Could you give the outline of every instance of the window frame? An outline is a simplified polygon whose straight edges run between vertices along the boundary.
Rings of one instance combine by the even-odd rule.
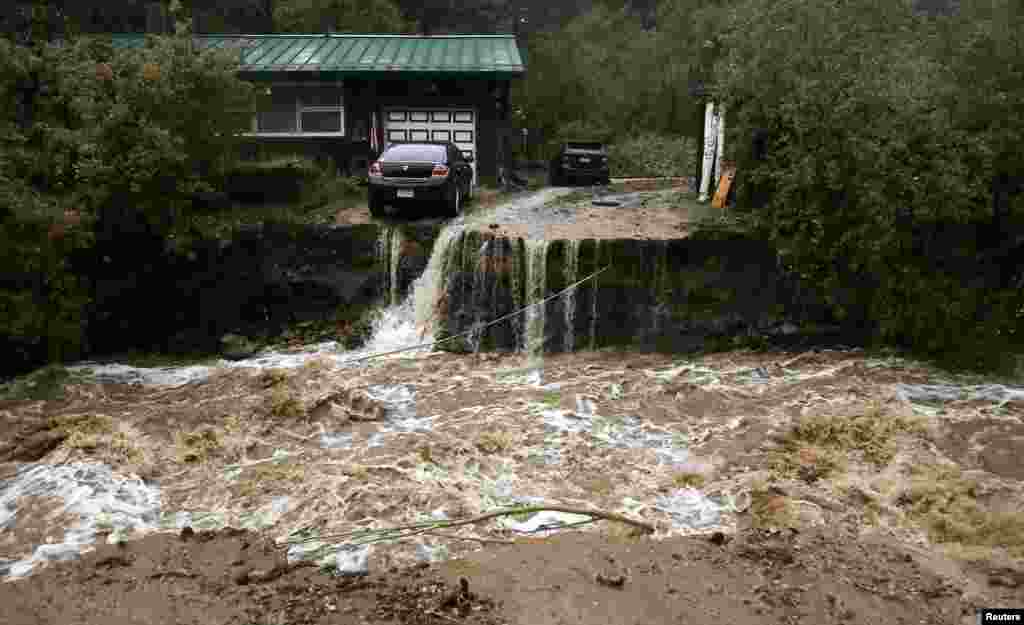
[[[267,138],[278,137],[296,138],[313,137],[345,137],[347,132],[345,98],[341,83],[321,83],[313,84],[289,82],[274,82],[267,85],[271,89],[283,87],[292,88],[296,87],[303,88],[328,87],[340,89],[337,106],[302,106],[301,91],[296,92],[294,100],[294,111],[296,132],[263,132],[259,130],[259,117],[260,111],[254,113],[252,123],[252,132],[242,134],[247,137]],[[340,130],[336,132],[302,132],[302,113],[314,113],[316,112],[337,112],[340,116]]]

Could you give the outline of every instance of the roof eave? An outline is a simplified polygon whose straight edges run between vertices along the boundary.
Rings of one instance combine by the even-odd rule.
[[[425,69],[421,70],[411,69],[392,70],[338,69],[321,70],[323,69],[289,70],[263,69],[243,69],[238,72],[240,78],[251,81],[260,82],[299,78],[317,81],[341,80],[346,78],[383,79],[391,78],[410,79],[416,78],[439,79],[460,79],[503,80],[521,78],[525,72],[521,69],[497,70],[447,71]]]

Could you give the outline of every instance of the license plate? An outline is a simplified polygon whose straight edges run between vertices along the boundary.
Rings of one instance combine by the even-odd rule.
[[[395,195],[399,198],[414,198],[414,191],[410,189],[398,189]]]
[[[581,157],[578,159],[580,163],[588,163],[590,162],[590,158],[588,157]]]

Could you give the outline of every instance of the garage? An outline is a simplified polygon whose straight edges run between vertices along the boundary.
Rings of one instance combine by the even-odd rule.
[[[474,109],[406,108],[391,108],[385,110],[385,139],[387,143],[411,141],[452,141],[465,155],[473,157],[474,185],[478,182],[476,167],[476,138],[477,132],[476,115]]]
[[[240,60],[238,76],[256,85],[269,97],[253,115],[251,126],[239,148],[248,157],[277,154],[300,154],[333,160],[340,172],[361,176],[387,143],[405,141],[450,141],[471,157],[475,186],[497,184],[500,160],[510,157],[511,81],[521,78],[526,70],[514,35],[480,34],[438,35],[357,34],[310,34],[203,35],[193,38],[198,49],[237,50]],[[113,42],[116,48],[144,47],[145,35],[114,35]]]

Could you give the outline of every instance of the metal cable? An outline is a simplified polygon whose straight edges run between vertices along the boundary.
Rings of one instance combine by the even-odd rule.
[[[537,302],[529,304],[518,310],[503,316],[497,319],[481,325],[476,324],[469,330],[438,341],[431,341],[391,351],[377,353],[347,360],[340,362],[341,365],[369,360],[375,358],[430,346],[435,346],[473,333],[506,320],[531,308],[542,305],[568,292],[577,286],[607,270],[611,266],[606,266],[576,282],[557,293]]]

